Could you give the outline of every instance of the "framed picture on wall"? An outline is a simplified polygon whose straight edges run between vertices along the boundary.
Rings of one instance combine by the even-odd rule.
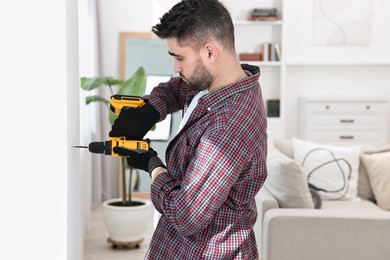
[[[372,0],[346,0],[342,1],[326,0],[314,0],[313,9],[312,45],[366,45],[370,43],[371,18]]]

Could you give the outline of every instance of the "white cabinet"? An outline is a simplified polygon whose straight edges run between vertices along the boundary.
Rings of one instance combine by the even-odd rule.
[[[312,99],[302,98],[300,101],[300,126],[299,137],[306,140],[324,143],[341,144],[366,144],[371,145],[380,144],[384,144],[388,142],[389,125],[388,118],[388,102],[382,99],[364,100],[355,100],[347,99],[343,100],[335,99]]]

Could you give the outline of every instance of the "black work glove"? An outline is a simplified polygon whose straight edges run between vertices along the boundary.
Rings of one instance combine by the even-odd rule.
[[[143,170],[149,172],[149,176],[151,173],[155,168],[160,166],[166,168],[166,167],[161,160],[157,155],[157,152],[155,151],[151,148],[150,147],[148,151],[144,150],[141,150],[143,151],[137,150],[138,151],[128,149],[124,147],[117,146],[113,148],[114,152],[121,156],[126,156],[127,162],[129,166],[135,168]]]
[[[144,106],[140,108],[136,108],[130,107],[121,110],[117,119],[115,120],[109,133],[109,137],[119,137],[124,136],[128,139],[141,140],[146,134],[159,120],[160,116],[158,112],[151,104],[147,102]]]

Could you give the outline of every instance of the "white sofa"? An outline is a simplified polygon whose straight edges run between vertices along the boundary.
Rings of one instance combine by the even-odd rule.
[[[369,177],[362,161],[364,156],[373,154],[390,155],[390,145],[379,147],[363,147],[361,154],[359,168],[359,176],[357,188],[358,199],[350,200],[322,200],[321,207],[316,209],[312,201],[307,200],[308,188],[303,192],[305,184],[286,178],[283,184],[281,180],[292,172],[298,173],[302,166],[294,164],[294,154],[291,140],[275,140],[275,146],[270,147],[267,163],[269,173],[266,181],[256,198],[257,206],[259,215],[255,227],[259,255],[261,260],[323,260],[390,260],[390,209],[384,209],[377,204]],[[390,177],[390,162],[383,167],[386,175]],[[288,194],[290,187],[297,194],[292,193]],[[390,198],[380,198],[383,206],[383,201]],[[296,167],[291,170],[292,166]]]

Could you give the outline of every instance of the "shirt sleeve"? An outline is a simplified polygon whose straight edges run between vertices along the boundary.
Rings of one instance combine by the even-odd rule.
[[[162,83],[154,87],[150,94],[143,97],[147,99],[160,114],[160,121],[164,120],[168,114],[170,114],[183,109],[185,101],[189,91],[187,84],[179,77],[174,77],[176,78],[171,78],[168,82]]]

